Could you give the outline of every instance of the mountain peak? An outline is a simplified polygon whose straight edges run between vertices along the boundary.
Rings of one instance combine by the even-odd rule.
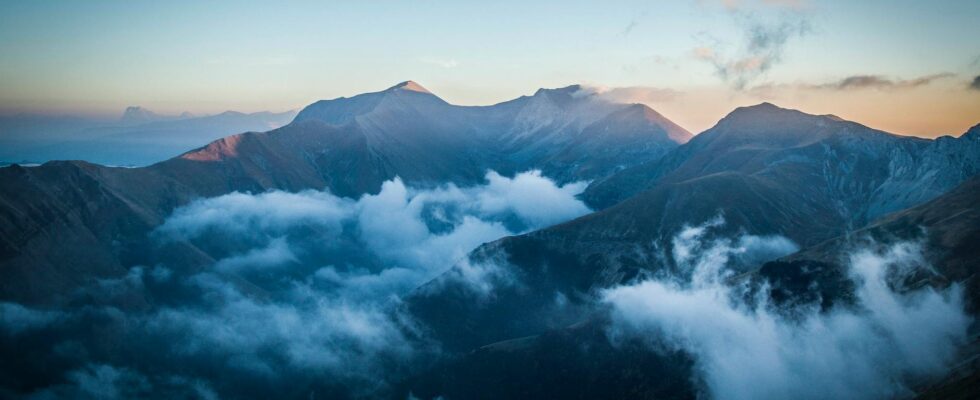
[[[809,114],[795,109],[783,108],[767,102],[755,105],[737,108],[726,116],[713,127],[704,133],[709,137],[725,137],[743,140],[749,139],[769,145],[794,146],[809,143],[839,134],[854,137],[870,138],[895,136],[894,134],[869,128],[863,125],[830,114],[821,115]]]
[[[544,94],[553,94],[570,95],[574,95],[578,93],[582,90],[582,85],[576,84],[558,88],[539,88],[534,94],[534,96],[538,96]]]
[[[781,107],[769,102],[763,102],[755,105],[739,107],[728,114],[723,120],[746,122],[747,121],[753,121],[763,123],[781,121],[791,121],[795,122],[810,121],[814,123],[841,122],[851,122],[833,114],[827,114],[821,115],[809,114],[796,109],[786,108]]]
[[[442,107],[450,105],[417,83],[409,80],[400,83],[382,91],[359,94],[349,98],[342,97],[331,100],[320,100],[302,109],[295,118],[293,122],[297,122],[314,119],[336,125],[347,123],[359,116],[382,109],[400,108],[404,110],[415,109],[419,107]]]
[[[643,104],[632,104],[627,106],[626,112],[636,115],[652,124],[662,127],[670,139],[677,143],[687,143],[693,136],[689,131],[678,125],[647,105]]]
[[[409,80],[400,83],[387,89],[386,91],[393,91],[400,90],[416,92],[428,94],[433,94],[422,86],[414,81]]]
[[[723,118],[723,121],[733,122],[737,121],[744,122],[748,120],[755,121],[762,121],[776,119],[794,119],[810,117],[818,117],[814,115],[804,113],[798,110],[779,107],[773,103],[763,102],[755,105],[739,107],[735,109]],[[825,120],[831,118],[821,118]]]
[[[745,111],[767,111],[790,110],[778,106],[772,103],[768,102],[763,102],[758,104],[750,106],[746,106],[737,108],[732,112]]]

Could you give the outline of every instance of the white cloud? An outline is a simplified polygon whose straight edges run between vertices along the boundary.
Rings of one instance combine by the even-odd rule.
[[[484,242],[580,216],[590,210],[574,197],[585,189],[584,182],[560,186],[533,170],[510,178],[488,171],[484,185],[463,188],[451,185],[425,190],[409,188],[398,178],[384,183],[379,193],[351,200],[316,191],[251,194],[236,193],[197,201],[175,211],[155,233],[160,240],[186,240],[219,259],[210,269],[173,280],[174,270],[159,266],[144,275],[144,267],[118,283],[121,289],[157,285],[178,285],[177,293],[194,293],[192,301],[180,301],[181,307],[166,306],[130,322],[172,343],[172,350],[178,359],[203,360],[240,375],[278,380],[281,370],[321,373],[352,383],[367,394],[384,383],[375,378],[408,362],[420,351],[413,320],[395,311],[401,296],[459,263],[452,278],[464,281],[478,299],[490,296],[495,286],[510,277],[502,265],[470,265],[465,255]]]
[[[576,182],[559,187],[549,179],[541,176],[540,171],[531,171],[517,175],[512,179],[501,176],[492,171],[487,173],[488,184],[481,190],[476,193],[476,199],[483,214],[492,216],[512,212],[535,228],[543,227],[586,214],[590,211],[583,203],[574,197],[584,191],[587,186],[587,182]]]
[[[675,89],[641,86],[617,87],[583,86],[581,90],[575,94],[579,96],[590,95],[595,95],[604,100],[615,103],[626,104],[658,104],[673,101],[683,94]]]
[[[340,229],[340,221],[350,216],[352,202],[325,192],[309,191],[294,193],[273,191],[256,195],[237,192],[213,198],[197,201],[176,210],[156,231],[161,234],[184,239],[197,238],[212,229],[239,235],[243,235],[258,231],[274,234],[281,234],[290,228],[303,224],[312,224],[325,226],[338,233]]]
[[[916,244],[906,243],[895,245],[884,252],[860,251],[850,257],[851,278],[856,284],[857,308],[838,308],[825,313],[809,309],[791,319],[760,297],[755,305],[744,303],[741,288],[727,286],[726,281],[731,273],[723,266],[746,245],[769,251],[788,248],[783,240],[754,238],[749,240],[702,242],[704,226],[685,229],[674,241],[681,244],[674,256],[692,270],[693,279],[680,281],[652,280],[606,290],[602,298],[613,310],[612,335],[645,338],[654,343],[687,351],[695,357],[702,380],[713,398],[724,399],[843,398],[888,398],[909,395],[908,380],[943,373],[953,359],[956,347],[964,342],[969,319],[963,312],[960,289],[956,285],[943,293],[927,288],[912,292],[896,293],[887,283],[888,273],[906,274],[921,266],[920,250]]]
[[[262,269],[278,267],[290,262],[298,261],[295,255],[291,250],[287,241],[283,238],[276,238],[271,241],[267,247],[251,249],[243,254],[231,256],[220,260],[215,264],[214,268],[223,271],[239,271],[247,269]]]

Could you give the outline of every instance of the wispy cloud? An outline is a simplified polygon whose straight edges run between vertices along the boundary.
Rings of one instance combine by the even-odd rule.
[[[851,90],[852,89],[894,89],[913,88],[928,85],[938,80],[953,77],[953,73],[940,73],[909,79],[893,79],[879,75],[857,75],[845,77],[839,81],[811,86],[818,89]]]
[[[635,18],[631,20],[630,21],[623,30],[622,33],[623,36],[628,36],[635,29],[638,24],[638,20]]]
[[[718,77],[731,84],[737,89],[742,89],[750,83],[767,72],[775,65],[781,62],[786,47],[791,39],[805,36],[812,31],[810,23],[802,14],[796,13],[790,16],[784,16],[775,22],[759,20],[753,13],[733,13],[740,22],[743,35],[738,49],[733,52],[723,51],[722,41],[706,35],[712,44],[697,47],[692,50],[692,55],[695,59],[709,63],[714,67]]]
[[[765,93],[777,89],[816,90],[827,91],[879,90],[901,90],[912,89],[927,86],[941,80],[956,77],[954,73],[944,72],[907,79],[891,78],[883,75],[869,74],[848,76],[835,81],[820,83],[803,83],[769,84],[758,85],[751,88],[750,92]]]

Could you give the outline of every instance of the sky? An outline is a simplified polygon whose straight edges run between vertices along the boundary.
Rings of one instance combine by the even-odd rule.
[[[645,103],[694,133],[707,129],[734,108],[766,101],[816,114],[832,114],[894,133],[922,136],[959,135],[980,121],[980,1],[904,1],[730,0],[628,1],[343,1],[327,2],[72,1],[0,2],[0,114],[27,113],[117,116],[126,106],[139,105],[161,113],[284,110],[297,109],[318,100],[382,90],[404,80],[415,80],[450,103],[465,105],[492,104],[532,93],[537,89],[583,84],[617,92],[622,101]]]

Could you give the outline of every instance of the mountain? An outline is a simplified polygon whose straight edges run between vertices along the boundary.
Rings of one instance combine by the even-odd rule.
[[[812,115],[764,104],[736,109],[717,124],[662,160],[645,163],[593,183],[583,196],[595,208],[605,208],[660,183],[671,183],[722,172],[734,172],[755,177],[775,185],[791,189],[803,204],[826,208],[848,226],[858,227],[877,217],[930,199],[950,189],[966,178],[977,173],[980,166],[977,157],[980,147],[975,127],[957,139],[947,137],[931,140],[893,135],[833,116]]]
[[[380,92],[317,102],[300,111],[289,125],[263,133],[249,132],[229,136],[171,159],[142,168],[111,168],[81,161],[49,162],[37,167],[10,166],[0,170],[0,271],[30,285],[16,284],[5,286],[0,298],[28,302],[58,302],[46,293],[61,293],[91,277],[118,276],[129,266],[150,263],[162,255],[152,250],[146,234],[161,223],[172,210],[194,199],[218,196],[236,191],[256,193],[274,189],[293,191],[324,188],[337,195],[350,197],[379,192],[382,182],[399,176],[408,184],[425,187],[448,183],[467,184],[482,182],[488,169],[509,173],[537,168],[564,181],[590,180],[639,162],[654,160],[687,138],[688,133],[646,107],[608,103],[594,96],[573,96],[579,87],[538,91],[535,95],[492,106],[466,107],[451,105],[412,82],[405,82]],[[553,104],[558,114],[547,127],[527,132],[516,116],[540,103]],[[521,143],[535,146],[534,152],[507,153],[519,132]],[[202,126],[224,115],[170,122]],[[172,252],[161,256],[187,257],[205,263],[197,251],[184,249],[187,254]],[[577,117],[577,111],[590,109],[589,104],[605,110],[586,117]],[[605,157],[584,162],[592,154]]]
[[[603,119],[572,128],[569,122],[555,123],[525,135],[520,147],[532,149],[520,153],[514,149],[514,138],[521,120],[515,117],[540,101],[549,101],[555,92],[568,93],[574,89],[540,90],[533,96],[485,107],[466,107],[451,105],[410,80],[380,92],[317,102],[302,110],[291,124],[265,134],[245,134],[226,138],[167,162],[157,168],[211,168],[200,162],[219,162],[249,182],[248,190],[325,188],[336,194],[353,197],[366,193],[377,193],[382,182],[399,177],[409,184],[425,187],[451,182],[464,185],[481,182],[488,169],[507,174],[539,168],[548,176],[563,182],[594,179],[622,168],[624,162],[629,165],[658,158],[690,135],[658,114],[641,106],[608,103],[595,98],[574,99],[564,103],[556,114],[575,115],[572,110],[594,104],[610,112]],[[604,155],[587,162],[590,153]]]
[[[466,107],[451,105],[414,82],[407,81],[380,92],[314,103],[299,113],[295,122],[321,121],[329,125],[355,128],[363,136],[366,147],[372,150],[379,166],[373,174],[386,180],[398,175],[407,181],[428,184],[449,179],[458,182],[480,181],[486,168],[508,174],[534,168],[540,169],[548,176],[563,182],[601,177],[630,165],[659,158],[669,150],[690,139],[691,134],[644,105],[612,104],[591,94],[581,94],[582,88],[576,85],[558,89],[540,89],[535,94],[492,106]]]
[[[578,85],[553,90],[539,90],[534,96],[516,100],[514,106],[520,106],[516,113],[504,112],[504,119],[515,121],[505,134],[504,152],[517,164],[533,163],[547,174],[563,181],[602,177],[647,159],[657,160],[678,144],[686,143],[693,135],[643,104],[623,106],[604,102]],[[610,148],[600,145],[607,142],[620,143],[618,147]]]
[[[976,127],[950,144],[951,137],[934,141],[894,135],[829,116],[811,115],[766,104],[735,110],[710,129],[656,161],[641,164],[595,182],[584,194],[591,204],[607,208],[563,224],[483,245],[470,255],[463,266],[491,263],[508,266],[520,279],[521,285],[496,288],[494,298],[478,302],[454,279],[459,267],[418,290],[405,301],[405,309],[431,327],[436,337],[453,351],[467,351],[490,343],[537,334],[581,322],[582,315],[576,307],[590,303],[598,291],[644,276],[675,270],[672,238],[684,228],[722,217],[726,224],[718,230],[725,235],[781,235],[806,248],[853,231],[901,207],[910,207],[936,196],[977,173]],[[567,299],[558,306],[556,296]]]

